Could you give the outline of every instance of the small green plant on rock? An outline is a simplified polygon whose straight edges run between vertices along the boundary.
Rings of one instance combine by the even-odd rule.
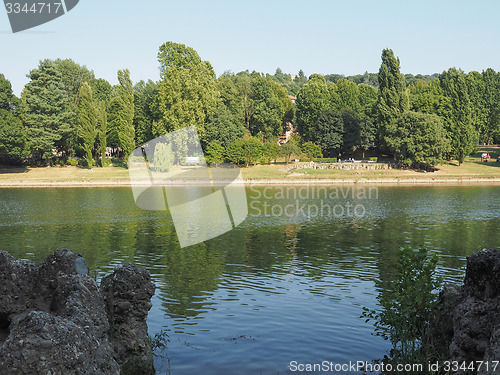
[[[149,341],[153,351],[155,351],[159,349],[162,350],[167,348],[167,344],[169,341],[169,337],[167,332],[163,330],[160,331],[153,336],[149,335]]]
[[[429,255],[428,250],[422,246],[417,251],[407,246],[399,249],[399,261],[396,266],[398,273],[396,279],[383,284],[378,300],[381,306],[381,310],[371,310],[365,307],[362,316],[367,321],[374,321],[376,335],[391,341],[392,347],[389,360],[399,363],[424,362],[428,357],[421,345],[433,316],[433,313],[438,301],[438,296],[436,292],[442,284],[441,278],[436,275],[436,269],[438,258],[437,254]]]

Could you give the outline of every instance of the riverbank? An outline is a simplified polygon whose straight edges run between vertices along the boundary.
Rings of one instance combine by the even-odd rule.
[[[244,182],[248,184],[359,184],[425,184],[500,183],[500,162],[493,161],[486,163],[481,162],[480,157],[481,152],[488,152],[495,160],[500,151],[500,147],[481,147],[477,153],[466,159],[460,167],[456,161],[447,162],[438,166],[434,172],[396,169],[355,169],[351,170],[337,169],[320,169],[304,168],[292,170],[286,164],[259,165],[241,169]],[[119,166],[89,169],[80,167],[64,166],[66,167],[24,168],[0,167],[0,187],[55,187],[130,186],[129,173],[127,169]]]
[[[396,178],[340,178],[330,179],[326,178],[316,179],[299,179],[295,178],[271,179],[243,179],[242,183],[246,185],[374,185],[442,185],[451,184],[455,185],[460,184],[500,184],[500,177],[467,177],[462,177]],[[0,181],[0,188],[40,188],[73,187],[130,187],[132,183],[127,179],[120,180],[77,180],[41,181],[30,180],[14,181],[4,180]],[[165,184],[171,186],[204,185],[199,181],[193,181],[187,182],[179,181],[173,184]]]

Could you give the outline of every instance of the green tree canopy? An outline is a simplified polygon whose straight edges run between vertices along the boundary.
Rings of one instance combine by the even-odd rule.
[[[308,141],[308,142],[303,143],[301,147],[302,153],[303,153],[308,157],[309,157],[310,161],[314,158],[319,158],[322,156],[321,147],[318,145],[312,142]]]
[[[208,144],[214,141],[218,141],[225,147],[238,139],[244,138],[245,130],[244,126],[241,122],[240,124],[234,121],[234,116],[226,106],[222,105],[210,116],[206,126],[206,130],[204,138],[202,140],[202,144]]]
[[[77,129],[77,136],[80,141],[80,145],[84,151],[87,162],[89,168],[91,168],[93,163],[92,152],[98,131],[97,126],[97,117],[95,104],[92,98],[92,90],[88,82],[84,82],[80,85],[79,94],[78,118]]]
[[[397,160],[408,166],[420,167],[430,165],[440,164],[450,150],[450,144],[440,118],[436,115],[426,114],[407,111],[399,117],[393,120],[387,128],[387,143]]]
[[[360,101],[360,92],[358,86],[354,82],[344,79],[340,79],[336,84],[336,88],[337,98],[338,102],[333,104],[332,108],[339,110],[344,110],[346,109],[351,110],[357,113],[361,113],[362,109]]]
[[[0,109],[3,109],[7,111],[14,111],[19,104],[19,101],[13,93],[12,88],[10,81],[5,78],[4,75],[0,74]]]
[[[386,146],[385,133],[386,127],[396,118],[405,112],[409,110],[409,102],[408,95],[406,91],[405,79],[404,75],[400,73],[400,59],[395,57],[392,49],[384,49],[382,52],[382,63],[378,73],[379,89],[379,95],[376,107],[378,117],[379,133],[379,141],[383,150]]]
[[[286,164],[288,164],[290,160],[293,155],[298,156],[301,154],[301,150],[296,141],[292,138],[286,143],[284,144],[280,147],[280,153],[285,159]]]
[[[277,142],[272,141],[268,141],[263,144],[263,153],[262,157],[269,165],[272,161],[276,162],[276,160],[280,153],[280,146],[278,146]]]
[[[154,169],[159,172],[168,172],[170,169],[174,162],[174,155],[172,149],[172,145],[169,143],[164,143],[160,142],[156,144],[154,152]]]
[[[213,140],[207,145],[205,153],[205,157],[207,162],[211,164],[216,164],[223,163],[225,160],[225,149],[223,145],[217,140]]]
[[[341,113],[344,131],[342,141],[342,153],[350,154],[359,149],[364,151],[374,144],[376,134],[376,130],[371,119],[367,117],[364,117],[357,113],[351,110],[343,110]]]
[[[258,77],[252,79],[252,99],[253,114],[250,120],[250,130],[253,136],[261,132],[268,138],[279,135],[282,131],[282,124],[283,118],[286,112],[292,106],[287,106],[287,101],[291,103],[287,96],[285,89],[266,77]]]
[[[11,111],[0,108],[0,163],[13,164],[20,164],[25,157],[27,156],[26,141],[24,130],[21,120]]]
[[[97,103],[96,109],[97,129],[97,133],[99,144],[101,162],[101,166],[104,167],[106,166],[106,152],[107,144],[108,122],[106,110],[106,104],[103,100]]]
[[[52,152],[57,147],[56,142],[60,141],[67,129],[67,125],[73,115],[68,109],[68,97],[66,94],[61,74],[56,64],[52,61],[48,60],[40,61],[39,67],[31,71],[28,77],[30,81],[24,88],[21,99],[22,100],[23,116],[26,128],[26,135],[31,155],[34,160],[41,160],[52,156]]]
[[[319,117],[331,107],[330,94],[324,77],[318,74],[313,74],[297,95],[296,112],[296,125],[301,135],[306,141],[315,139],[314,129]]]
[[[90,85],[92,89],[93,95],[94,100],[99,102],[101,101],[108,102],[111,100],[113,89],[111,84],[104,79],[101,78],[90,81]]]
[[[214,71],[209,61],[202,61],[197,52],[193,49],[182,44],[167,42],[159,48],[158,59],[160,64],[161,80],[159,84],[158,93],[153,104],[160,117],[153,125],[153,134],[157,136],[186,127],[195,126],[202,139],[205,132],[205,124],[209,116],[213,114],[219,102],[219,93],[216,89]]]
[[[333,156],[339,153],[343,142],[344,125],[343,120],[342,113],[331,109],[320,115],[315,124],[312,140],[315,143],[321,146],[324,155]]]
[[[138,145],[142,145],[154,138],[152,124],[157,119],[151,108],[154,99],[158,92],[158,85],[150,79],[148,82],[140,81],[134,87],[134,117],[133,122],[135,130],[136,144]]]
[[[109,135],[108,140],[113,146],[122,148],[125,159],[132,153],[135,148],[135,131],[133,123],[134,113],[134,95],[132,82],[130,78],[130,73],[128,69],[118,71],[118,77],[119,85],[114,86],[114,92],[108,108],[108,129]]]
[[[464,71],[452,68],[440,74],[439,80],[445,96],[448,98],[448,107],[442,116],[451,142],[451,157],[457,159],[460,165],[464,161],[466,156],[470,155],[474,151],[478,138],[477,132],[474,128],[472,122],[472,110]]]
[[[77,134],[78,120],[77,116],[78,110],[80,86],[85,82],[91,83],[95,78],[93,71],[90,71],[86,66],[82,66],[70,59],[56,59],[54,62],[58,71],[60,72],[62,85],[66,96],[66,105],[67,119],[62,125],[59,130],[61,137],[56,143],[57,147],[70,155],[77,144]]]

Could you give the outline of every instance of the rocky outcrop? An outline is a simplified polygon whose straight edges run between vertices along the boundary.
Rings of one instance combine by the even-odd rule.
[[[148,336],[146,323],[148,312],[152,305],[150,299],[154,295],[155,287],[151,282],[149,272],[133,264],[117,267],[112,274],[102,279],[101,288],[105,303],[112,334],[110,340],[118,361],[122,366],[122,372],[130,374],[154,373],[153,358]],[[131,288],[131,286],[140,286],[140,288]]]
[[[104,278],[101,289],[89,275],[86,263],[82,256],[63,248],[50,256],[40,265],[25,261],[18,261],[5,252],[0,251],[0,374],[107,374],[154,374],[152,353],[147,334],[146,318],[151,305],[150,299],[154,293],[154,286],[147,271],[134,265],[117,267],[112,274]]]
[[[469,363],[473,361],[480,361],[491,362],[500,360],[500,250],[484,250],[468,256],[466,274],[463,286],[446,285],[440,295],[440,300],[436,316],[429,333],[429,344],[433,352],[440,353],[443,359]],[[493,373],[491,369],[487,373],[485,365],[477,374]],[[500,373],[500,367],[496,373]]]

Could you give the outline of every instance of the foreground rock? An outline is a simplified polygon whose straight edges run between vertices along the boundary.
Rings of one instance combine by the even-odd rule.
[[[484,250],[468,256],[466,275],[463,286],[447,285],[440,294],[440,300],[438,312],[431,328],[429,337],[430,345],[434,352],[442,354],[443,359],[469,363],[473,361],[482,361],[489,362],[490,366],[494,365],[494,361],[500,361],[500,250]],[[490,367],[489,372],[484,364],[477,374],[485,374],[500,373],[500,367],[494,373]]]
[[[112,274],[104,278],[101,289],[88,274],[88,268],[83,257],[63,248],[50,256],[40,265],[24,261],[18,261],[6,252],[0,250],[0,374],[139,374],[154,374],[152,351],[148,341],[146,320],[155,288],[147,271],[134,265],[117,267]]]

